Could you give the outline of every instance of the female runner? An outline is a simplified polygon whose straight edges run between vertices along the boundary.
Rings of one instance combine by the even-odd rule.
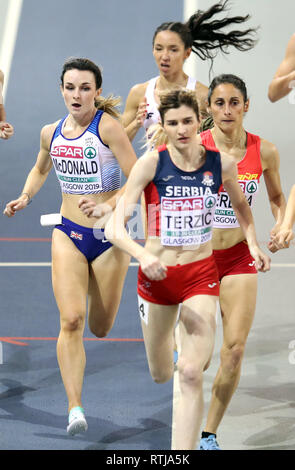
[[[67,61],[64,65],[61,77],[61,91],[69,114],[64,119],[45,126],[41,132],[41,147],[35,164],[28,176],[21,195],[7,204],[4,213],[11,218],[18,211],[25,208],[42,187],[53,165],[62,190],[61,221],[53,230],[52,243],[52,278],[54,294],[60,313],[60,332],[57,344],[57,354],[59,365],[69,404],[69,418],[68,433],[72,435],[88,428],[81,402],[82,386],[86,359],[83,343],[83,336],[86,314],[86,302],[88,296],[88,319],[90,330],[98,337],[106,336],[114,323],[130,258],[124,253],[105,239],[102,232],[93,230],[94,220],[88,218],[79,210],[78,203],[79,198],[84,195],[95,203],[101,215],[113,208],[120,189],[121,168],[127,177],[136,160],[135,154],[123,128],[116,118],[117,114],[115,107],[118,101],[110,97],[105,99],[101,97],[102,76],[99,68],[92,61],[82,58],[74,58]]]
[[[241,373],[241,366],[247,339],[254,317],[257,292],[257,270],[243,231],[237,219],[230,196],[224,187],[220,192],[214,218],[214,227],[212,240],[214,253],[219,273],[220,289],[220,304],[223,326],[223,344],[220,355],[220,366],[213,385],[211,401],[206,424],[200,444],[200,450],[219,450],[216,438],[216,432],[234,392],[238,385]],[[279,156],[275,145],[246,131],[243,126],[243,118],[249,107],[246,85],[240,78],[230,74],[224,74],[215,78],[210,85],[208,98],[209,110],[214,120],[214,127],[200,134],[200,143],[230,155],[237,165],[239,183],[250,206],[254,205],[259,188],[261,174],[263,174],[273,215],[275,219],[275,225],[272,229],[268,246],[271,252],[277,251],[274,238],[282,222],[286,205],[281,186],[279,170]]]
[[[180,387],[180,397],[177,404],[173,441],[175,449],[195,449],[203,413],[203,371],[208,367],[214,346],[216,302],[218,298],[219,286],[211,241],[213,216],[219,187],[222,182],[229,194],[258,269],[266,272],[269,268],[269,258],[260,249],[257,242],[251,211],[238,184],[236,165],[229,156],[199,144],[197,134],[200,125],[198,105],[194,91],[176,90],[163,94],[159,110],[162,123],[152,136],[152,144],[156,145],[163,132],[168,143],[153,151],[149,151],[137,161],[129,176],[124,194],[106,226],[106,236],[113,244],[138,260],[140,265],[138,275],[138,291],[139,309],[147,357],[151,376],[158,384],[173,378],[174,366],[173,359],[174,329],[180,303],[181,305],[179,322],[181,344],[178,364]],[[145,196],[148,226],[148,236],[144,247],[131,239],[125,228],[126,219],[133,213],[134,207],[143,192]]]
[[[207,116],[206,101],[209,88],[192,77],[189,77],[183,70],[184,63],[193,51],[200,59],[212,61],[219,49],[226,53],[229,46],[233,46],[239,50],[246,51],[254,47],[255,41],[251,36],[256,29],[238,30],[224,32],[224,28],[232,25],[241,24],[248,20],[249,16],[244,16],[225,17],[217,20],[215,16],[226,11],[228,0],[215,4],[205,11],[198,10],[186,23],[176,22],[166,22],[160,25],[156,30],[153,37],[153,55],[160,74],[146,82],[134,85],[128,95],[123,116],[123,124],[131,141],[142,126],[147,131],[150,126],[159,122],[160,118],[158,110],[159,100],[159,94],[164,90],[170,90],[183,87],[196,92],[202,118]]]

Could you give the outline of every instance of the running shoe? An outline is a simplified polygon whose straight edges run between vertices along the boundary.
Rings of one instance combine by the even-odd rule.
[[[216,435],[212,434],[205,438],[201,438],[199,446],[199,450],[221,450],[216,439]]]
[[[73,436],[78,433],[82,433],[86,431],[87,431],[88,427],[85,417],[83,408],[79,407],[75,407],[70,410],[70,411],[68,420],[69,424],[67,427],[67,433],[72,436]]]

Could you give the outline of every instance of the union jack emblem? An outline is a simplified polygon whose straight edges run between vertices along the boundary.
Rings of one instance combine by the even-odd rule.
[[[70,236],[72,238],[81,240],[83,239],[83,235],[74,231],[71,231]]]

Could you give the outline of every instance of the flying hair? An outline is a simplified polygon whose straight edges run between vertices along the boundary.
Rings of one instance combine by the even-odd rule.
[[[225,0],[215,4],[205,11],[199,10],[188,19],[187,23],[175,22],[166,22],[159,26],[155,32],[153,39],[153,45],[157,34],[161,31],[169,30],[178,34],[182,40],[186,49],[191,48],[194,53],[202,60],[211,60],[211,65],[210,70],[212,69],[213,61],[219,51],[225,54],[229,53],[228,49],[231,45],[240,51],[247,51],[251,49],[256,45],[257,41],[253,36],[257,33],[257,28],[250,28],[243,30],[235,29],[225,33],[224,29],[232,25],[239,25],[244,23],[250,18],[249,14],[245,16],[229,16],[219,19],[214,19],[215,16],[228,10],[229,4],[229,0]]]

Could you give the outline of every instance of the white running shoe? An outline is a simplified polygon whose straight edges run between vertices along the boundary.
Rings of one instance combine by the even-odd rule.
[[[87,431],[88,427],[85,417],[83,408],[82,408],[78,406],[71,409],[69,415],[69,421],[68,419],[69,424],[67,427],[67,433],[72,436],[73,436],[78,433],[82,433],[86,431]]]

